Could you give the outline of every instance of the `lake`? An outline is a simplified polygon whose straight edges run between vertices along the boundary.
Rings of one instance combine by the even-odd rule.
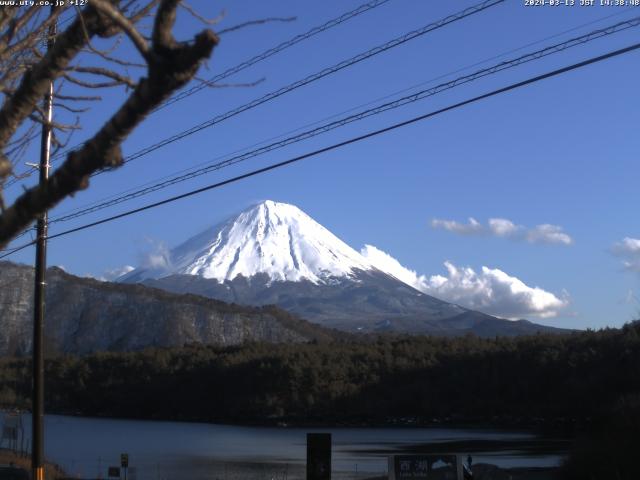
[[[333,445],[332,465],[336,478],[363,478],[387,473],[387,455],[394,453],[444,451],[473,455],[473,463],[492,463],[503,467],[540,466],[557,466],[566,452],[567,440],[542,438],[525,431],[455,428],[326,428],[254,427],[196,423],[127,420],[48,415],[45,419],[45,454],[47,458],[63,466],[68,473],[86,478],[106,478],[108,466],[119,466],[121,453],[129,453],[129,465],[135,470],[128,480],[162,480],[185,479],[204,480],[246,478],[284,480],[304,477],[304,464],[306,456],[306,432],[331,432]],[[30,414],[23,415],[25,439],[31,438]]]

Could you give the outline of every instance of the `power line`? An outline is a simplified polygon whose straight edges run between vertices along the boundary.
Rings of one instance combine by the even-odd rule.
[[[506,0],[487,0],[413,31],[407,33],[343,61],[322,70],[249,102],[192,127],[146,147],[126,157],[123,163],[128,163],[161,148],[184,138],[265,103],[344,69],[379,54],[454,22],[480,12],[504,2]],[[105,171],[97,171],[92,176],[99,175]]]
[[[28,243],[21,245],[21,246],[9,249],[6,249],[7,253],[0,255],[0,259],[2,259],[11,255],[26,248],[30,246],[35,245],[36,241],[32,241]]]
[[[210,161],[200,163],[192,167],[181,170],[120,192],[89,203],[84,206],[76,207],[60,215],[65,216],[80,210],[84,210],[92,206],[104,203],[109,200],[114,199],[172,177],[174,175],[193,172],[195,168],[210,164],[215,161],[267,143],[290,134],[301,131],[307,128],[338,117],[364,107],[372,105],[376,102],[383,101],[403,93],[409,92],[419,87],[430,84],[436,81],[464,71],[474,67],[519,51],[531,46],[536,45],[563,35],[600,22],[607,19],[627,13],[634,8],[632,7],[599,18],[573,27],[563,31],[526,44],[521,46],[473,63],[422,82],[417,84],[367,102],[297,128],[261,141],[218,157]]]
[[[155,108],[152,113],[172,104],[184,99],[206,88],[210,85],[220,81],[244,70],[283,51],[317,35],[378,7],[390,1],[391,0],[372,0],[357,7],[307,31],[266,50],[238,64],[211,78],[204,83],[183,91],[176,95],[168,99],[162,104]],[[82,143],[67,149],[53,156],[51,161],[54,161],[65,156],[72,151],[82,146]],[[14,180],[6,183],[4,187],[8,187],[19,180],[13,179]],[[32,174],[36,169],[31,169],[20,176]],[[70,17],[61,23],[65,23],[74,17]]]
[[[259,54],[209,79],[206,83],[194,86],[189,89],[185,90],[170,98],[154,110],[154,112],[190,96],[204,89],[209,85],[220,81],[274,55],[303,41],[349,20],[359,15],[377,7],[389,1],[390,0],[376,0],[366,3],[323,24],[315,27]]]
[[[373,137],[398,129],[452,110],[531,84],[553,77],[639,49],[640,42],[626,47],[533,77],[492,91],[429,113],[377,130],[280,162],[219,182],[175,196],[93,222],[48,236],[49,240],[74,233],[148,210],[236,182],[312,157]],[[30,242],[13,249],[0,257],[1,259],[36,243]]]
[[[134,153],[125,158],[123,163],[128,163],[163,147],[180,140],[258,106],[275,99],[290,92],[314,82],[374,56],[396,47],[445,26],[504,2],[506,0],[486,0],[480,3],[413,31],[407,33],[341,62],[280,88],[239,107],[218,115],[206,121],[164,139]],[[95,172],[92,176],[100,175],[104,170]]]
[[[504,56],[524,49],[529,47],[574,31],[587,26],[595,24],[607,19],[624,14],[634,9],[634,7],[630,7],[585,23],[576,26],[558,33],[530,43],[523,45],[519,47],[485,59],[450,72],[414,86],[402,90],[357,107],[356,107],[341,113],[346,113],[360,107],[368,105],[376,101],[385,99],[397,94],[402,93],[453,74],[458,73],[473,67]],[[273,50],[278,50],[278,52],[284,50],[283,45],[291,46],[298,42],[294,42],[296,38],[300,37],[311,38],[311,32],[318,31],[324,31],[336,25],[367,11],[369,5],[375,4],[370,8],[375,8],[384,2],[374,2],[362,5],[351,11],[346,13],[339,17],[333,19],[320,26],[315,27],[304,34],[299,35],[250,59],[242,63],[247,63],[251,62],[251,64],[258,63],[253,61]],[[32,169],[8,181],[4,185],[5,189],[16,183],[25,177],[30,175],[36,169]],[[66,155],[75,149],[83,145],[83,142],[75,146],[58,153],[52,157],[52,162]],[[201,90],[204,86],[195,86],[187,91],[189,96],[196,92],[193,90],[197,89]],[[214,77],[207,82],[210,83],[214,80],[220,80],[221,78]],[[177,101],[173,97],[166,102]],[[239,65],[228,70],[228,72],[243,64]],[[225,71],[222,75],[230,76]],[[117,194],[106,198],[110,198],[120,194]],[[180,96],[179,93],[176,97]]]
[[[462,67],[439,76],[393,93],[375,101],[387,99],[397,94],[403,93],[433,82],[464,71],[510,54],[518,52],[527,48],[572,32],[591,25],[602,22],[604,20],[627,13],[636,7],[632,7],[610,14],[588,22],[584,23],[563,31],[543,38],[493,56],[466,66]],[[374,102],[369,103],[361,106],[365,106]]]
[[[632,45],[533,77],[454,104],[359,136],[280,162],[219,182],[153,203],[77,227],[51,235],[47,238],[52,239],[64,236],[161,206],[170,203],[255,176],[264,173],[352,144],[395,130],[461,107],[547,79],[593,64],[640,49],[640,42]],[[17,248],[26,248],[28,244]]]
[[[191,171],[138,190],[83,208],[77,209],[73,212],[51,219],[51,223],[68,221],[142,196],[197,177],[241,162],[246,160],[301,141],[308,139],[354,122],[404,106],[456,87],[476,80],[565,50],[640,25],[640,17],[636,17],[568,40],[477,71],[472,73],[438,85],[345,117],[256,149],[232,157],[226,160]]]

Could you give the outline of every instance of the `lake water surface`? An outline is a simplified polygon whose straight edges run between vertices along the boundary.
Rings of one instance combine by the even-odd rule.
[[[471,452],[474,463],[491,463],[501,466],[550,466],[559,464],[565,454],[566,442],[538,438],[530,432],[483,429],[443,428],[290,428],[232,426],[211,424],[110,419],[47,415],[45,419],[45,454],[47,458],[62,465],[69,473],[87,478],[106,478],[107,466],[119,466],[121,453],[128,452],[131,466],[135,467],[137,480],[184,479],[204,480],[241,478],[290,479],[303,477],[306,454],[306,432],[331,432],[333,445],[333,470],[342,474],[333,477],[356,478],[386,473],[388,454],[428,450],[435,447],[466,455]],[[26,440],[31,437],[30,414],[22,416]]]

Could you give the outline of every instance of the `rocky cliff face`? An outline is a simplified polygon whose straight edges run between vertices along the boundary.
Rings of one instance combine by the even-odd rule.
[[[327,331],[291,316],[285,312],[274,307],[256,308],[235,305],[191,295],[179,295],[140,285],[117,284],[76,277],[54,267],[49,269],[47,278],[45,340],[46,347],[50,352],[83,354],[95,351],[119,351],[140,349],[149,346],[180,346],[186,343],[233,345],[249,341],[284,342],[301,342],[331,337]],[[33,281],[33,268],[5,262],[0,262],[0,355],[24,354],[31,350]]]

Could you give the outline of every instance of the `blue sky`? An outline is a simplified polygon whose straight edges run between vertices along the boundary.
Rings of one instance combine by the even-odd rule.
[[[297,205],[357,250],[368,244],[394,257],[431,288],[449,281],[442,293],[464,304],[466,293],[473,307],[489,301],[487,310],[497,314],[510,302],[523,311],[506,313],[561,327],[582,328],[616,327],[638,316],[640,288],[640,228],[634,206],[638,203],[639,151],[638,55],[638,51],[449,112],[391,133],[316,157],[295,165],[102,226],[50,242],[49,265],[62,265],[72,273],[97,276],[124,265],[136,265],[159,244],[174,246],[208,226],[260,200],[271,199]],[[90,188],[52,210],[52,217],[381,98],[442,76],[435,84],[512,57],[639,15],[640,9],[594,6],[527,7],[523,1],[512,0],[440,29],[141,158],[119,170],[93,178]],[[226,80],[239,83],[266,79],[252,88],[209,88],[151,116],[124,145],[125,155],[393,38],[478,2],[393,0]],[[640,26],[483,79],[424,100],[96,214],[50,227],[53,233],[334,143],[638,41]],[[256,18],[296,16],[296,21],[251,27],[224,35],[202,77],[208,78],[260,52],[358,6],[363,0],[338,2],[280,1],[215,2],[216,10],[210,11],[211,1],[191,1],[198,11],[212,17],[226,10],[220,29]],[[93,132],[125,94],[115,90],[83,119],[83,129],[74,142]],[[185,39],[202,27],[182,11],[177,36]],[[535,311],[535,286],[560,302]],[[454,74],[458,70],[541,40],[537,44]],[[32,248],[12,256],[15,261],[33,263]],[[507,289],[518,285],[516,279],[529,288],[522,295]],[[481,225],[472,232],[467,228],[470,216]],[[445,262],[457,272],[455,280]]]

